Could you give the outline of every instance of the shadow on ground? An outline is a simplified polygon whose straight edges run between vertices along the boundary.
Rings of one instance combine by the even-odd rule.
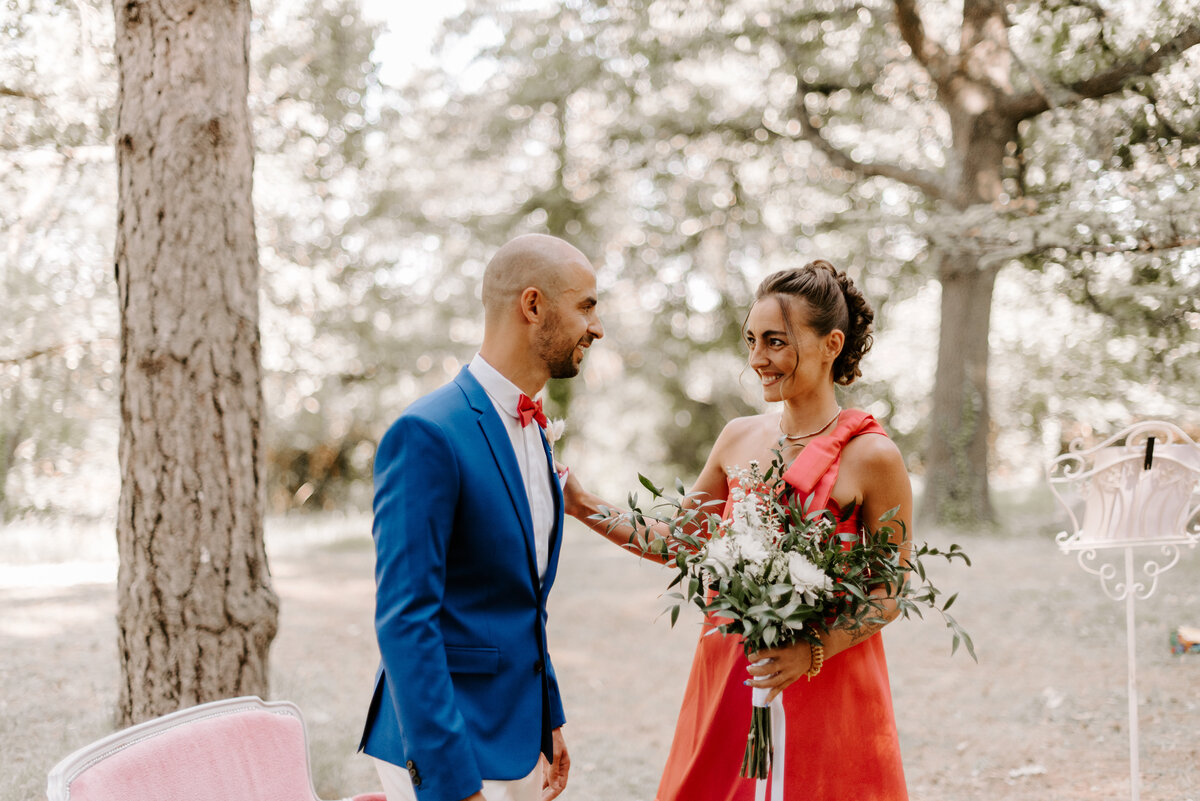
[[[912,801],[1035,801],[1129,797],[1123,606],[1105,598],[1097,582],[1045,539],[979,537],[961,540],[975,566],[944,568],[934,574],[937,585],[962,592],[954,611],[975,638],[980,663],[950,652],[950,636],[937,619],[898,622],[885,631],[895,704]],[[551,605],[551,648],[565,697],[573,770],[564,801],[650,801],[658,782],[698,630],[698,617],[685,615],[672,630],[658,598],[670,575],[571,525]],[[0,754],[5,755],[0,801],[38,801],[50,766],[69,752],[110,731],[116,689],[115,588],[92,570],[82,582],[28,580],[9,574],[0,589],[0,672],[5,677],[0,706]],[[288,549],[272,558],[273,576],[282,600],[281,628],[272,653],[272,696],[297,702],[307,719],[317,790],[326,799],[378,788],[369,760],[354,753],[374,671],[372,551],[366,537]],[[1171,627],[1200,618],[1200,552],[1185,552],[1179,566],[1164,576],[1157,594],[1138,606],[1142,780],[1144,801],[1200,801],[1200,739],[1200,656],[1171,656],[1166,643]]]

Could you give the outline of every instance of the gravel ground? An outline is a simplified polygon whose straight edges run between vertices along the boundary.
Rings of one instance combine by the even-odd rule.
[[[950,637],[939,619],[900,621],[885,631],[906,776],[913,801],[1031,801],[1130,798],[1123,606],[1104,597],[1097,580],[1056,549],[1048,536],[978,536],[959,539],[975,563],[933,571],[938,586],[963,593],[953,611],[977,642],[978,665],[961,653],[950,657]],[[634,558],[576,526],[567,535],[551,611],[551,647],[567,707],[567,737],[574,765],[565,801],[650,801],[657,785],[698,631],[698,617],[685,615],[673,630],[661,612],[660,593],[670,574]],[[113,565],[59,564],[0,569],[0,755],[0,801],[42,800],[46,773],[65,754],[111,731],[116,679]],[[281,628],[272,655],[272,697],[296,701],[306,716],[318,793],[329,800],[379,787],[369,761],[354,753],[376,660],[371,621],[373,584],[371,543],[362,537],[292,548],[273,555],[273,573],[282,601]],[[1200,552],[1185,551],[1179,565],[1163,576],[1155,596],[1137,604],[1142,796],[1145,801],[1200,801],[1200,656],[1171,656],[1167,643],[1170,630],[1181,623],[1200,624]]]

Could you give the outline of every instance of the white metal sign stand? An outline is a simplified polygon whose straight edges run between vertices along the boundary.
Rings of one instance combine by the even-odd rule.
[[[1133,801],[1138,801],[1140,789],[1134,601],[1149,598],[1156,589],[1158,577],[1179,562],[1181,546],[1195,547],[1200,541],[1200,446],[1173,424],[1153,420],[1132,426],[1097,446],[1088,449],[1080,439],[1072,442],[1067,453],[1051,461],[1046,469],[1051,490],[1067,510],[1074,531],[1063,531],[1055,538],[1064,553],[1076,552],[1081,568],[1100,577],[1105,594],[1126,604],[1131,790]],[[1156,548],[1155,556],[1141,564],[1141,578],[1135,576],[1134,548]],[[1120,581],[1115,561],[1104,557],[1123,550],[1124,578]]]

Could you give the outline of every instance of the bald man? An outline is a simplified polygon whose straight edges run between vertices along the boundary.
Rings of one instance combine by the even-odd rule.
[[[563,522],[563,502],[538,395],[548,379],[576,376],[587,348],[602,335],[593,267],[582,253],[560,238],[528,234],[506,243],[487,265],[483,282],[484,336],[480,351],[452,382],[411,404],[381,439],[375,459],[376,630],[381,660],[360,748],[375,759],[389,801],[541,801],[555,798],[565,786],[570,763],[561,728],[566,720],[546,640],[546,601],[555,576]]]

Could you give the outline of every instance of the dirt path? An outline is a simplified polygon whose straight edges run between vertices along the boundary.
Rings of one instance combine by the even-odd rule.
[[[975,637],[981,664],[949,654],[949,635],[938,620],[899,622],[885,632],[906,772],[913,801],[1028,801],[1129,798],[1123,606],[1106,599],[1096,581],[1044,539],[962,539],[976,565],[939,571],[938,584],[963,591],[954,611]],[[551,610],[551,645],[566,703],[573,770],[565,801],[648,801],[654,797],[697,633],[697,618],[682,619],[674,631],[658,612],[667,574],[574,527],[568,534]],[[1,801],[35,801],[44,797],[45,774],[57,759],[109,731],[116,675],[114,589],[110,579],[83,583],[22,581],[11,578],[0,589],[0,753],[3,757]],[[283,603],[280,632],[273,651],[273,696],[297,702],[306,715],[318,792],[329,800],[378,787],[368,760],[353,754],[376,660],[371,621],[372,583],[370,542],[359,540],[274,557],[273,570]],[[1165,575],[1155,596],[1137,606],[1144,801],[1200,801],[1200,656],[1171,657],[1166,642],[1171,627],[1200,620],[1200,552],[1185,552],[1179,566]]]

